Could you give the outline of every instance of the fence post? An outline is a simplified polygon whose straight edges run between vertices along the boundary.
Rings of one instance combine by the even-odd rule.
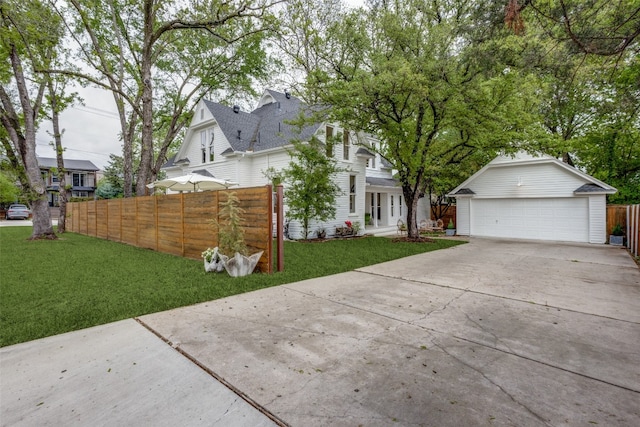
[[[283,210],[283,185],[279,184],[276,188],[276,202],[277,222],[276,226],[277,230],[277,271],[284,271],[284,240],[283,236],[284,232],[283,227],[284,227]]]
[[[181,213],[181,256],[184,257],[185,255],[185,214],[184,193],[180,193]]]
[[[627,247],[631,253],[632,252],[634,256],[638,256],[638,249],[640,237],[640,204],[634,205],[627,206]]]

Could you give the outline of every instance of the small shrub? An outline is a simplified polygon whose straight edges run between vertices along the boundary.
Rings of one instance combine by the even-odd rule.
[[[611,234],[615,236],[623,236],[624,234],[624,232],[620,224],[616,224],[613,228]]]

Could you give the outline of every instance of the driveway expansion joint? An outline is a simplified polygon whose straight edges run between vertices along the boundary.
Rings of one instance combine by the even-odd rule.
[[[139,318],[133,318],[137,322],[187,359],[205,372],[215,380],[226,387],[250,405],[263,414],[280,427],[290,427],[288,424],[259,404],[245,393],[238,389],[226,380],[189,353],[183,349],[179,345],[175,345],[161,334]]]
[[[478,291],[472,289],[439,284],[431,282],[422,281],[413,279],[377,273],[356,269],[355,272],[380,277],[393,279],[415,284],[435,286],[440,288],[460,291],[464,293],[469,293],[500,299],[539,306],[551,309],[555,309],[585,315],[593,316],[605,319],[618,321],[636,325],[640,325],[640,322],[592,313],[554,305],[529,300],[514,298],[502,295],[496,295],[491,293]],[[438,311],[437,309],[432,312]]]

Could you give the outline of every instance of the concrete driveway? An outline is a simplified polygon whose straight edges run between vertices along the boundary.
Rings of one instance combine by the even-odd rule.
[[[295,426],[640,426],[640,270],[624,250],[610,246],[473,239],[469,244],[368,267],[353,272],[281,286],[174,310],[120,322],[0,349],[0,425],[190,425],[249,426],[281,424]]]
[[[640,425],[640,272],[625,250],[608,246],[478,239],[473,239],[469,244],[364,268],[353,272],[273,288],[140,318],[148,327],[282,421],[293,426],[347,426],[576,425]]]

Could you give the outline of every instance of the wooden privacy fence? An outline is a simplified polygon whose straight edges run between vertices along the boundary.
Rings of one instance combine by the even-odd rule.
[[[245,211],[242,217],[242,224],[245,231],[245,240],[250,253],[265,251],[256,268],[262,272],[272,273],[272,186],[238,189],[116,199],[69,203],[67,210],[67,230],[78,233],[190,258],[201,259],[201,254],[206,248],[218,246],[218,236],[210,222],[213,218],[218,219],[220,208],[226,197],[227,191],[236,193],[239,200],[239,206]]]
[[[619,224],[625,232],[627,248],[637,257],[639,252],[640,230],[640,205],[607,205],[607,236],[611,235],[611,232],[614,227]]]

